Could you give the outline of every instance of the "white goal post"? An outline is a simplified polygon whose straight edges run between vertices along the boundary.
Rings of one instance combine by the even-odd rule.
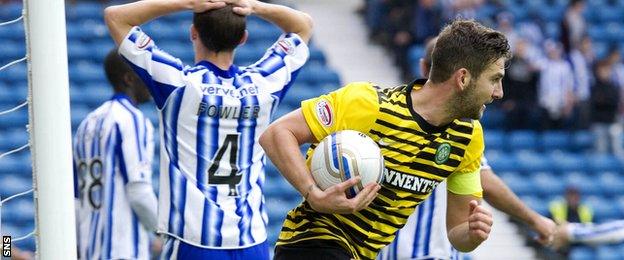
[[[34,194],[36,213],[35,217],[37,254],[38,259],[76,259],[75,213],[74,213],[70,110],[65,15],[65,0],[24,0],[24,13],[28,60],[29,104],[29,126],[33,167]]]

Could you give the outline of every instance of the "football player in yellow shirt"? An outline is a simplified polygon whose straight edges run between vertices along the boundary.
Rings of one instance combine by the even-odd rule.
[[[448,200],[447,209],[447,235],[452,245],[460,251],[472,251],[488,237],[493,221],[490,212],[479,205],[482,190],[480,182],[480,161],[484,148],[482,127],[478,121],[488,103],[503,96],[502,82],[506,61],[510,56],[508,41],[502,33],[483,26],[474,21],[458,20],[443,28],[433,52],[431,73],[428,80],[417,80],[405,85],[384,89],[368,82],[352,83],[334,92],[303,102],[301,107],[272,124],[260,138],[260,142],[269,157],[287,179],[304,197],[305,201],[288,213],[276,246],[275,259],[374,259],[381,248],[393,241],[395,232],[403,226],[416,206],[426,198],[440,182],[447,179]],[[368,184],[355,198],[348,198],[344,191],[358,182],[360,178],[351,179],[322,191],[316,185],[298,147],[304,143],[316,143],[331,133],[348,129],[365,133],[379,144],[385,159],[384,181],[380,184]]]

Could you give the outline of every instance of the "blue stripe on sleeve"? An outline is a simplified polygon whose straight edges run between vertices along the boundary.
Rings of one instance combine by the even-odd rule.
[[[139,123],[145,123],[138,120],[138,116],[135,111],[128,106],[125,102],[119,100],[119,102],[131,115],[132,116],[135,135],[136,141],[137,150],[139,155],[139,161],[143,161],[143,150],[140,143],[141,138],[139,136],[139,131],[143,130],[144,135],[146,135],[145,132],[146,128],[144,124],[143,127],[140,127]]]
[[[135,72],[142,80],[145,84],[152,96],[158,108],[161,109],[163,108],[167,99],[171,93],[177,89],[178,87],[158,82],[152,79],[151,75],[144,69],[140,67],[135,65],[126,59],[126,61]]]

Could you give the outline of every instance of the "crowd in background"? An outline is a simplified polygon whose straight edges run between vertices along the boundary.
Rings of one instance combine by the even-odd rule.
[[[596,42],[588,33],[588,26],[603,26],[589,24],[586,19],[587,3],[581,0],[542,0],[545,6],[565,3],[558,17],[553,21],[552,17],[541,16],[540,9],[517,22],[510,8],[525,1],[451,0],[366,0],[362,12],[369,30],[371,40],[385,46],[392,54],[405,82],[418,76],[410,50],[424,45],[427,40],[436,35],[447,22],[457,17],[476,19],[507,34],[514,56],[510,61],[503,84],[505,93],[504,99],[496,104],[496,108],[505,114],[502,128],[508,130],[526,129],[539,131],[546,130],[580,130],[591,129],[596,135],[596,148],[598,152],[611,152],[623,156],[621,136],[624,118],[624,67],[620,51],[623,46],[619,41]],[[604,4],[623,8],[624,1],[605,0]]]

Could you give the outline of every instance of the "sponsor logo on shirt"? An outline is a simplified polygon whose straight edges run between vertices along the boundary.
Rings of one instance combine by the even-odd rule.
[[[315,108],[318,120],[320,121],[322,125],[327,126],[331,126],[333,123],[333,113],[332,109],[330,105],[327,101],[323,100],[319,100],[321,101],[318,101]]]
[[[429,194],[438,186],[440,182],[436,180],[430,179],[424,177],[397,171],[391,169],[385,168],[384,171],[384,175],[383,184],[387,187],[391,187],[402,190],[419,194]]]
[[[138,37],[135,42],[135,44],[138,49],[143,49],[147,47],[151,41],[151,39],[148,35],[144,33],[140,33]]]
[[[294,54],[295,50],[295,46],[290,42],[286,40],[279,40],[277,44],[283,51],[289,55],[290,55]]]

